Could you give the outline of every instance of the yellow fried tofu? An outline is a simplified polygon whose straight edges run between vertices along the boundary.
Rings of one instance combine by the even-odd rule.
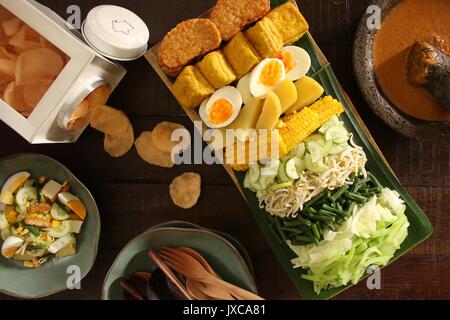
[[[255,49],[250,43],[242,32],[240,32],[224,47],[223,52],[227,60],[230,64],[234,70],[238,78],[239,79],[246,74],[257,64],[261,61],[261,59]]]
[[[184,108],[191,109],[195,108],[215,91],[214,87],[210,84],[197,67],[193,66],[186,66],[183,70],[178,76],[174,84],[172,89],[174,94],[178,101]]]
[[[219,89],[235,81],[237,77],[232,68],[226,60],[222,52],[220,50],[209,53],[205,56],[201,61],[197,63],[197,66],[200,70],[206,79],[217,89]]]
[[[286,3],[274,9],[266,16],[276,27],[283,40],[283,44],[290,44],[295,42],[303,36],[309,29],[308,23],[294,4],[290,2],[286,2]]]
[[[257,51],[262,58],[267,58],[278,52],[282,49],[283,45],[283,39],[276,27],[271,20],[264,18],[246,31],[245,34],[247,38]]]

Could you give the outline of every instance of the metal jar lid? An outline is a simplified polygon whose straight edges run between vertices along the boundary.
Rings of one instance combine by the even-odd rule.
[[[82,29],[83,36],[86,42],[94,49],[104,56],[113,60],[126,61],[134,60],[144,55],[148,48],[149,34],[149,30],[143,20],[130,10],[118,6],[110,5],[102,5],[94,8],[89,12],[87,17],[83,24]]]

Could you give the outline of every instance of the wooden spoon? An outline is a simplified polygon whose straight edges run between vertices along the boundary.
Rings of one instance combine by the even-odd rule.
[[[247,300],[264,300],[262,297],[217,278],[211,275],[196,259],[182,251],[168,247],[164,247],[161,249],[162,257],[169,267],[172,269],[188,278],[208,284],[215,285],[221,287],[237,297]]]
[[[188,300],[193,300],[193,299],[181,282],[166,264],[160,257],[158,254],[151,249],[148,249],[147,253],[159,269],[164,272],[164,273],[175,285],[183,296]]]

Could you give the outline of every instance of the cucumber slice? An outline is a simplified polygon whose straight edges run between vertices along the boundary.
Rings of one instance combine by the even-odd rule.
[[[337,116],[335,116],[332,118],[319,129],[319,132],[325,134],[328,129],[332,127],[339,126],[343,126],[343,124],[339,119]]]
[[[70,225],[66,222],[68,221],[64,221],[58,226],[50,229],[48,233],[49,235],[55,238],[61,238],[69,234],[70,230]]]
[[[289,160],[284,164],[284,167],[286,176],[290,179],[295,180],[299,179],[299,176],[297,172],[296,161],[297,158],[293,158]]]
[[[249,168],[248,175],[249,179],[249,183],[250,185],[257,182],[259,178],[261,173],[260,170],[259,165],[255,164],[254,165],[250,165]]]
[[[278,180],[282,183],[283,183],[287,182],[291,180],[286,174],[285,167],[285,163],[287,162],[285,162],[280,165],[278,173]]]
[[[5,214],[0,214],[0,230],[2,230],[8,228],[9,228],[9,223],[6,218]]]
[[[333,142],[331,141],[327,141],[323,147],[322,148],[322,156],[324,157],[328,155],[330,151],[333,146]]]
[[[306,149],[305,143],[300,143],[300,144],[296,146],[294,156],[300,158],[301,158],[305,155]]]
[[[305,163],[303,159],[299,158],[295,157],[297,158],[293,158],[295,159],[295,164],[298,176],[299,175],[306,169]]]
[[[259,180],[259,184],[261,188],[262,191],[267,189],[271,184],[273,184],[275,177],[273,176],[266,176],[262,175]]]
[[[348,141],[348,132],[344,127],[336,126],[328,129],[325,134],[325,139],[328,141],[332,141],[337,144],[340,144],[345,142]]]
[[[307,153],[304,158],[305,164],[307,169],[315,173],[321,173],[325,172],[328,168],[324,163],[320,161],[318,162],[313,162],[312,159],[311,155],[308,153]]]
[[[49,246],[48,251],[53,254],[57,253],[58,251],[71,244],[75,244],[76,242],[74,235],[69,233],[62,237],[58,239]]]
[[[16,201],[17,205],[22,209],[20,210],[25,210],[30,206],[38,202],[38,200],[37,189],[33,187],[24,187],[19,190],[16,195]]]
[[[56,203],[53,203],[52,207],[51,212],[52,217],[57,220],[65,220],[69,219],[70,216],[69,213]]]
[[[270,160],[261,170],[261,176],[267,176],[274,177],[276,176],[280,166],[280,160],[276,159],[272,160]]]
[[[322,158],[322,148],[318,143],[314,141],[311,141],[307,143],[307,149],[309,152],[311,156],[311,159],[313,163],[319,162]]]
[[[293,185],[293,181],[289,181],[284,183],[274,185],[271,187],[271,191],[275,191],[289,187]]]
[[[8,190],[4,190],[0,195],[0,202],[7,205],[11,205],[14,204],[14,198],[13,194],[9,191]]]
[[[324,138],[321,134],[312,134],[312,135],[308,137],[305,141],[306,143],[311,142],[316,142],[320,144],[323,144],[325,139]]]
[[[333,155],[337,155],[342,153],[343,152],[348,148],[348,145],[346,143],[345,145],[333,144],[331,148],[330,149],[329,154]]]

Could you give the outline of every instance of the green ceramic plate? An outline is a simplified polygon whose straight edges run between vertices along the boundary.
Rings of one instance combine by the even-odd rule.
[[[230,235],[224,232],[216,230],[205,228],[195,224],[189,222],[181,221],[168,221],[170,222],[162,223],[153,227],[150,229],[154,229],[168,227],[172,227],[192,229],[200,229],[209,231],[215,233],[220,236],[221,236],[231,243],[239,252],[245,261],[253,277],[255,276],[253,264],[249,255],[247,251],[241,243],[236,239]]]
[[[43,175],[59,181],[69,181],[72,187],[72,192],[80,198],[86,207],[88,214],[81,233],[77,238],[78,244],[77,254],[66,258],[60,259],[53,258],[40,269],[25,269],[20,262],[5,259],[0,255],[0,292],[20,298],[35,298],[44,297],[65,290],[68,277],[67,270],[69,266],[79,266],[82,279],[86,276],[94,264],[97,253],[100,230],[100,218],[98,209],[94,199],[86,187],[65,167],[60,163],[46,156],[35,154],[19,154],[0,160],[0,186],[12,175],[20,171],[29,171],[34,178]]]
[[[104,300],[124,300],[122,288],[118,282],[119,277],[127,277],[136,272],[143,271],[152,272],[155,268],[151,260],[146,253],[147,248],[151,248],[157,250],[163,246],[170,246],[174,247],[185,246],[192,248],[202,254],[216,271],[221,275],[224,280],[239,286],[252,292],[257,293],[257,289],[252,276],[244,260],[239,253],[228,241],[212,232],[203,229],[169,228],[152,228],[134,239],[124,247],[112,265],[104,281],[102,296]]]

